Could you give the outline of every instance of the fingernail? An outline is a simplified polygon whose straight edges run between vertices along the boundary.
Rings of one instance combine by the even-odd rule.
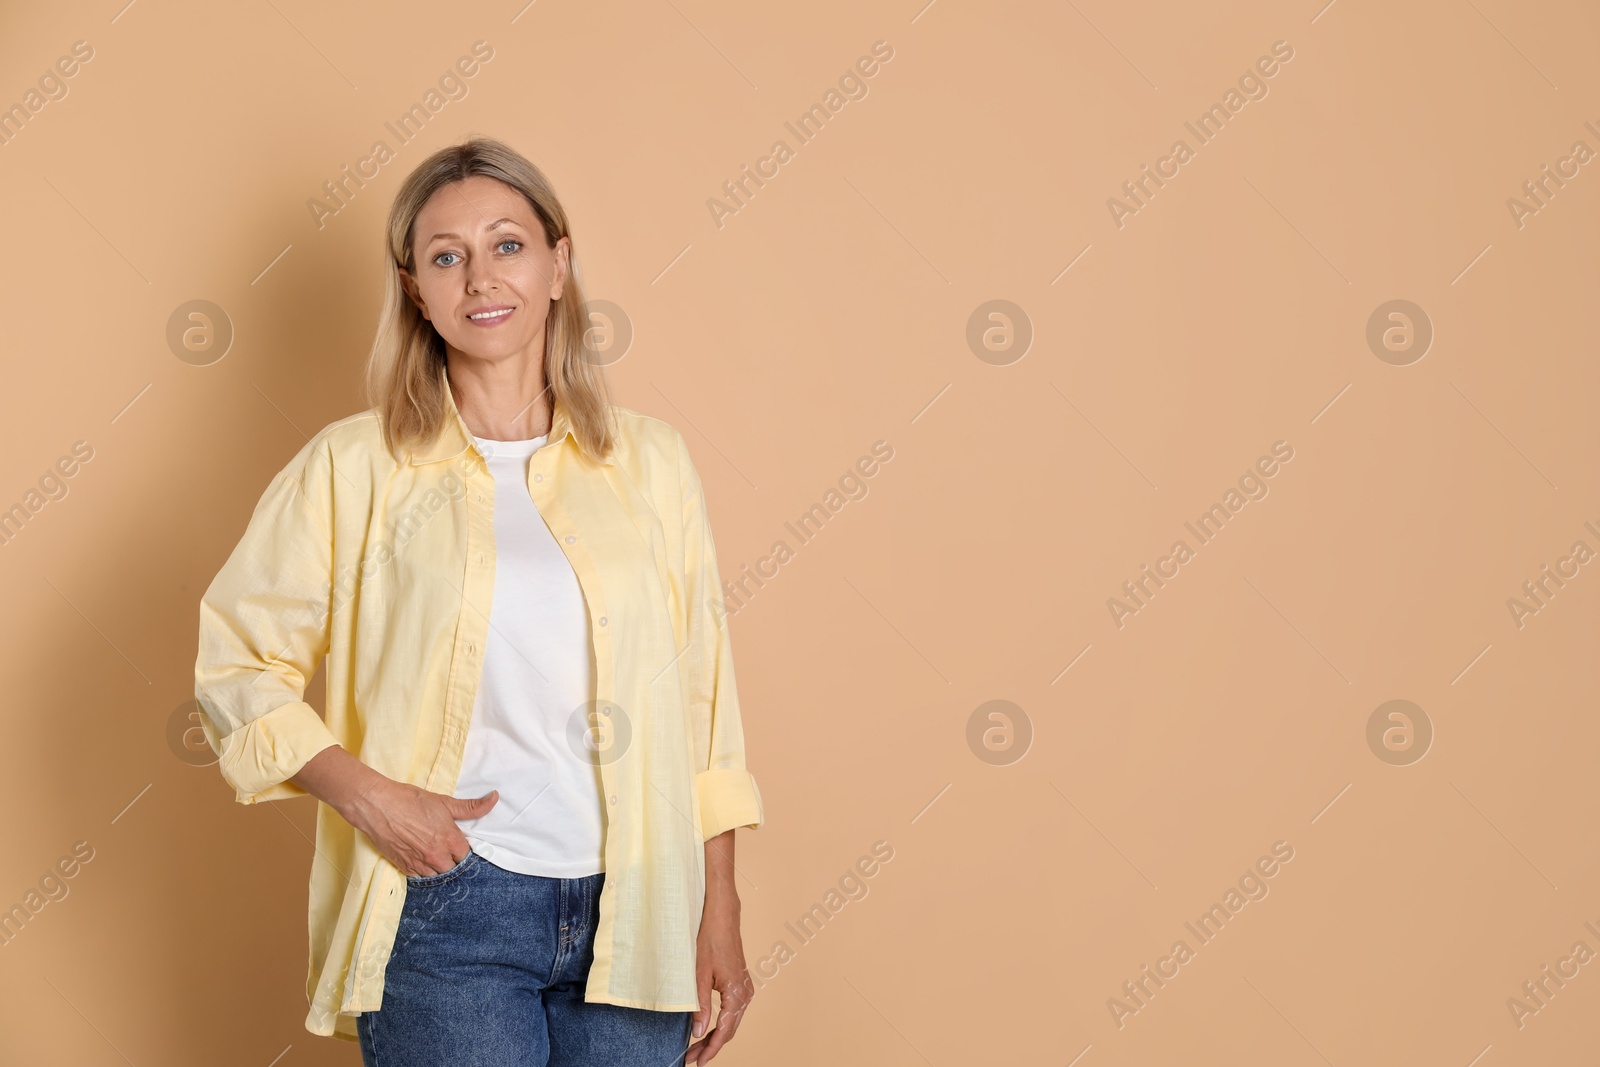
[[[703,1035],[704,1022],[703,1020],[694,1022],[693,1032],[692,1036],[697,1039]]]

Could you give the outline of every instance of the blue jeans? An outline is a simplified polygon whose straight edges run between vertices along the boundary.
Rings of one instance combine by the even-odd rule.
[[[510,872],[471,852],[455,867],[435,875],[409,878],[393,952],[387,964],[380,1011],[361,1013],[356,1024],[365,1067],[585,1067],[617,1064],[632,1067],[683,1067],[692,1012],[664,1012],[583,1001],[584,985],[592,960],[603,873],[574,878],[553,878]]]

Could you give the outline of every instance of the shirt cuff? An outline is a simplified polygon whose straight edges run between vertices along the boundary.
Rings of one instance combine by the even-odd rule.
[[[741,827],[758,828],[764,821],[763,805],[754,777],[743,767],[712,769],[698,773],[696,781],[700,807],[702,841],[707,841],[730,829]]]
[[[316,710],[304,702],[291,702],[253,720],[226,738],[221,750],[219,768],[224,778],[235,788],[237,802],[247,804],[310,795],[306,790],[288,781],[316,754],[339,743]]]

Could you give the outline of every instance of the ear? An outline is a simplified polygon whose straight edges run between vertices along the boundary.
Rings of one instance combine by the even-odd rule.
[[[554,254],[554,265],[552,274],[551,299],[556,300],[560,298],[563,292],[569,269],[570,237],[563,235],[556,243],[553,250]]]
[[[419,309],[425,319],[431,320],[427,307],[420,294],[420,290],[415,280],[404,267],[397,267],[396,269],[401,283],[407,294]]]

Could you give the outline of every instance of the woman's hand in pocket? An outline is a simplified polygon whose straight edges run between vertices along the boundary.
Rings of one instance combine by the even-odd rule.
[[[409,877],[423,877],[445,872],[465,858],[471,847],[455,820],[480,818],[498,803],[498,789],[475,799],[459,799],[386,778],[367,789],[353,807],[360,821],[352,823],[372,840],[380,853]]]

